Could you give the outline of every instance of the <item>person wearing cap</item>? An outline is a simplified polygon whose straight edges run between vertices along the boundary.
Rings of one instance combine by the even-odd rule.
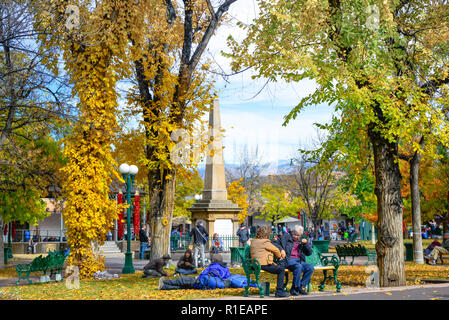
[[[168,263],[171,258],[170,255],[166,254],[161,258],[151,260],[148,264],[144,266],[144,273],[143,278],[150,277],[158,277],[165,276],[169,275],[162,268]]]
[[[425,256],[425,259],[433,260],[431,264],[436,264],[436,262],[440,254],[449,254],[449,233],[445,233],[443,237],[444,242],[440,245],[442,246],[435,246],[431,252],[429,256]]]

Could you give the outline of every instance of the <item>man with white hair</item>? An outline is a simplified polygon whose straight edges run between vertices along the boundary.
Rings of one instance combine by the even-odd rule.
[[[300,295],[298,294],[306,295],[308,294],[305,289],[311,278],[314,270],[313,266],[305,262],[305,256],[308,256],[312,254],[312,249],[307,239],[301,239],[304,231],[303,227],[299,225],[295,225],[291,234],[288,233],[281,236],[275,241],[272,243],[280,249],[282,258],[286,258],[287,263],[286,267],[293,272],[292,286],[290,292],[291,295]]]

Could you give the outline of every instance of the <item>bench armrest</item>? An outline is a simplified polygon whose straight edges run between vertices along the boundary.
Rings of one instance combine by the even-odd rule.
[[[28,271],[30,269],[31,265],[32,264],[18,264],[16,267],[16,271]]]
[[[322,266],[326,266],[333,265],[335,269],[336,271],[340,265],[340,263],[339,258],[335,255],[331,255],[325,256],[321,254],[320,255],[320,261]]]

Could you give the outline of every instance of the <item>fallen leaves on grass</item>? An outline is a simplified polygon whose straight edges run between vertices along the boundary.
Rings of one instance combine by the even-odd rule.
[[[0,288],[0,299],[51,300],[65,299],[78,300],[182,300],[217,298],[232,296],[243,296],[244,289],[240,288],[236,289],[232,288],[212,290],[158,290],[159,278],[142,278],[142,272],[138,270],[135,274],[123,275],[116,279],[104,280],[96,280],[92,279],[80,280],[80,290],[69,289],[65,286],[65,282],[27,285]],[[411,281],[407,281],[407,285],[420,283],[420,279],[439,278],[449,278],[449,266],[437,266],[406,264],[406,277]],[[341,266],[338,271],[338,279],[344,287],[365,287],[368,275],[365,271],[367,266]],[[313,273],[311,291],[317,291],[324,274],[320,270]],[[274,294],[276,283],[276,275],[270,274],[263,274],[261,281],[270,281],[270,292]],[[17,277],[14,269],[6,271],[0,271],[0,275]],[[244,274],[243,268],[230,268],[231,274]],[[326,281],[326,290],[335,290],[335,284],[331,281]],[[258,288],[250,288],[250,295],[259,295]],[[385,294],[391,295],[390,291]]]

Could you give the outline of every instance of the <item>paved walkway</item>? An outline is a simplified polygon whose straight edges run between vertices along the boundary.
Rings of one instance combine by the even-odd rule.
[[[442,284],[434,284],[389,288],[379,288],[375,289],[361,288],[342,288],[342,292],[338,293],[329,290],[322,292],[313,292],[306,296],[293,296],[286,298],[275,298],[273,294],[266,296],[263,300],[449,300],[449,283],[444,283]],[[236,296],[220,298],[219,300],[230,300],[249,301],[262,300],[258,294],[248,297]]]

